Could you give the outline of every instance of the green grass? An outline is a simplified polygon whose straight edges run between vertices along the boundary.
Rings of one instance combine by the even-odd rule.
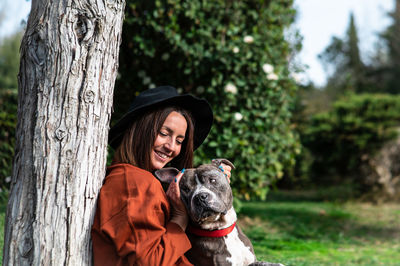
[[[2,190],[1,192],[0,190],[0,265],[2,265],[3,252],[4,238],[4,233],[5,219],[5,215],[7,207],[8,191],[6,190],[7,191]]]
[[[5,193],[0,192],[0,265],[2,265],[3,254],[4,236],[5,217],[6,209],[7,205],[7,201],[5,197],[2,195]]]
[[[319,202],[292,198],[284,201],[280,196],[278,200],[262,202],[244,202],[239,217],[239,224],[247,235],[252,241],[258,260],[282,263],[288,265],[400,265],[400,205],[390,204],[375,205],[355,202],[345,203]]]

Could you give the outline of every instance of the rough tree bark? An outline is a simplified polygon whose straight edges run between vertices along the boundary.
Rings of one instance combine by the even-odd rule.
[[[11,191],[7,210],[3,265],[91,265],[90,229],[95,209],[95,202],[105,174],[106,150],[114,84],[117,73],[118,55],[121,36],[125,0],[32,0],[32,7],[24,37],[21,46],[21,59],[19,79],[19,92],[18,119]]]

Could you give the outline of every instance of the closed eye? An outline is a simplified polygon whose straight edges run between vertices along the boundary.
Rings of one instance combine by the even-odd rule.
[[[167,133],[160,131],[159,133],[160,135],[166,137],[164,136],[168,136],[168,133]]]

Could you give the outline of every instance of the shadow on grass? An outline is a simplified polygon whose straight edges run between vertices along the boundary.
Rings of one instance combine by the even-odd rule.
[[[342,184],[343,185],[329,186],[331,187],[318,188],[306,190],[284,190],[270,191],[268,194],[268,202],[274,201],[283,202],[297,202],[301,201],[314,202],[320,202],[324,201],[335,202],[344,202],[358,198],[360,196],[357,192],[358,190],[354,185]]]

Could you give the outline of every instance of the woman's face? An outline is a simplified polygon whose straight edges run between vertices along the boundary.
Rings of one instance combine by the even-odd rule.
[[[155,140],[151,153],[151,158],[152,170],[156,170],[162,168],[175,157],[178,156],[181,150],[182,144],[185,138],[185,134],[187,129],[187,123],[185,118],[180,113],[173,111],[168,115],[161,128]]]

